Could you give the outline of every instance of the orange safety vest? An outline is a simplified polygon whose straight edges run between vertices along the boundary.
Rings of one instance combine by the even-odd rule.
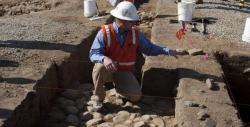
[[[102,24],[101,29],[103,33],[105,49],[104,52],[105,56],[109,57],[110,58],[114,61],[117,62],[118,67],[118,71],[134,71],[135,64],[138,46],[139,46],[139,32],[133,28],[132,31],[129,31],[127,36],[125,40],[124,46],[122,48],[116,38],[116,33],[114,32],[113,25],[111,24],[108,25],[103,25]]]

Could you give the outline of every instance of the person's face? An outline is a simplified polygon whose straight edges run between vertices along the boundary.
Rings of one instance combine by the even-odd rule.
[[[124,29],[128,31],[128,30],[132,30],[132,26],[133,28],[136,24],[136,22],[135,21],[131,21],[121,20],[121,22],[120,26],[124,28]]]

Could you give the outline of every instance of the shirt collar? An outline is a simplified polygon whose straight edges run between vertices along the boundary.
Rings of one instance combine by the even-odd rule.
[[[122,34],[127,32],[125,31],[126,32],[122,32],[118,29],[120,29],[117,23],[115,22],[113,22],[113,26],[115,33],[119,33]]]

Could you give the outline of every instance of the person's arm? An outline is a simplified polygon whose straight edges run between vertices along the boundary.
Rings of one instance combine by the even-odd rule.
[[[114,61],[110,58],[106,56],[105,57],[104,50],[104,46],[105,48],[103,34],[101,30],[100,30],[96,36],[96,37],[93,43],[89,53],[90,60],[94,63],[102,63],[105,67],[108,70],[112,72],[115,72],[117,70],[117,66]]]
[[[139,34],[139,50],[146,55],[150,56],[154,56],[162,54],[167,55],[171,55],[171,53],[173,50],[168,48],[159,46],[152,43],[151,42],[151,41],[146,38],[140,31]]]
[[[90,50],[89,54],[90,60],[94,63],[103,63],[104,55],[104,45],[103,34],[101,30],[97,33],[97,34],[93,43]]]

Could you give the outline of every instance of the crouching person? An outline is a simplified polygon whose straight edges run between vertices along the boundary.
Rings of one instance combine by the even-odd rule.
[[[92,76],[94,85],[94,94],[100,98],[98,99],[101,103],[105,98],[105,93],[104,84],[107,82],[112,82],[115,86],[116,91],[121,95],[125,97],[129,100],[133,102],[137,102],[141,99],[142,95],[140,86],[133,73],[135,69],[136,55],[138,50],[146,55],[154,56],[162,54],[170,56],[174,56],[178,53],[176,51],[165,47],[161,47],[156,45],[152,43],[140,32],[136,29],[134,27],[135,24],[139,19],[136,8],[132,3],[127,1],[123,1],[118,4],[115,9],[111,11],[111,15],[115,17],[114,23],[107,25],[102,25],[100,31],[98,32],[90,50],[90,60],[95,63],[93,70]]]

